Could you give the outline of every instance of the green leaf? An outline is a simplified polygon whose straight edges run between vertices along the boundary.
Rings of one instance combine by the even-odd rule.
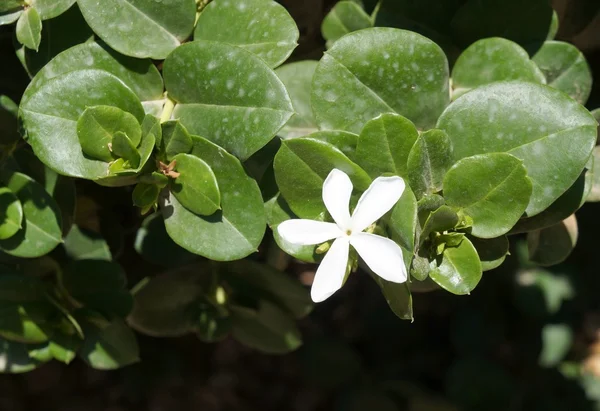
[[[444,179],[444,196],[448,205],[458,209],[461,214],[470,217],[473,221],[471,234],[476,237],[485,238],[495,238],[507,233],[517,222],[523,214],[528,204],[532,191],[532,185],[522,161],[512,155],[504,153],[491,153],[464,158],[458,162],[449,170]]]
[[[48,349],[53,358],[66,364],[70,364],[75,359],[77,351],[81,343],[81,341],[77,335],[63,335],[58,333],[53,335],[52,339],[48,343]]]
[[[175,242],[189,251],[217,261],[227,261],[240,259],[256,251],[263,237],[265,229],[265,218],[263,202],[258,186],[254,180],[248,176],[239,161],[223,149],[200,137],[193,136],[194,146],[191,154],[203,159],[212,169],[217,179],[221,195],[221,210],[208,217],[199,216],[187,210],[173,194],[168,194],[163,200],[161,207],[165,220],[165,225],[168,233]]]
[[[282,129],[277,134],[285,139],[304,136],[318,130],[316,120],[310,103],[313,75],[319,62],[311,60],[306,60],[283,65],[275,70],[277,75],[283,83],[289,94],[295,114],[290,118]]]
[[[542,350],[539,356],[538,362],[540,366],[548,368],[557,366],[566,355],[571,347],[573,340],[573,333],[568,325],[564,324],[547,324],[542,329]]]
[[[251,348],[270,354],[284,354],[293,351],[299,347],[302,343],[301,335],[293,319],[279,307],[265,300],[261,300],[258,304],[258,310],[253,310],[248,308],[237,306],[231,306],[232,330],[233,337],[241,343]]]
[[[84,260],[88,259],[95,260],[112,260],[112,255],[106,240],[99,234],[93,231],[73,225],[67,236],[65,237],[64,244],[67,256],[74,260]]]
[[[218,144],[244,161],[269,142],[293,114],[292,103],[282,82],[264,61],[255,55],[241,48],[226,44],[209,41],[196,41],[177,48],[165,61],[163,70],[166,87],[170,97],[178,103],[173,112],[173,117],[179,119],[191,134],[203,136]]]
[[[324,181],[333,168],[337,168],[348,174],[356,189],[360,191],[366,190],[372,181],[364,170],[350,160],[339,150],[327,143],[309,138],[300,138],[283,141],[280,149],[275,157],[274,166],[276,180],[281,193],[295,214],[302,218],[321,219],[325,217],[326,209],[322,199],[322,189]]]
[[[6,13],[8,14],[0,14],[0,26],[12,24],[13,23],[19,19],[23,13],[23,9],[18,9],[18,10],[11,12]]]
[[[139,361],[139,349],[135,335],[123,320],[116,318],[109,322],[101,317],[97,317],[86,316],[80,320],[85,335],[85,339],[78,353],[83,360],[91,367],[100,370],[111,370],[123,367],[135,363]]]
[[[123,318],[127,316],[133,307],[133,298],[126,288],[126,277],[125,273],[119,264],[110,261],[89,259],[74,261],[63,270],[62,281],[65,288],[73,298],[88,308],[99,312],[108,317],[117,316]]]
[[[417,228],[419,224],[417,212],[417,204],[416,199],[411,189],[407,186],[402,195],[392,210],[388,226],[392,233],[391,238],[404,248],[412,255],[415,250],[415,240]],[[410,258],[409,263],[410,266]]]
[[[533,62],[539,67],[545,76],[548,85],[564,92],[582,104],[586,103],[591,92],[592,84],[592,74],[585,57],[576,47],[568,43],[557,41],[546,41],[542,47],[532,58]]]
[[[42,22],[40,16],[34,7],[28,7],[21,15],[17,22],[16,31],[17,40],[22,44],[29,48],[37,51],[39,47],[41,40]]]
[[[594,166],[592,176],[592,187],[590,192],[586,199],[587,202],[596,202],[600,201],[600,146],[596,146],[593,150],[593,158]],[[596,110],[599,114],[600,114],[600,110]]]
[[[414,321],[413,306],[412,296],[409,287],[408,282],[402,283],[400,284],[387,281],[376,275],[373,277],[380,287],[384,296],[392,312],[401,319]]]
[[[40,15],[42,20],[51,19],[60,15],[68,10],[77,0],[30,0],[29,2],[32,7],[36,8]]]
[[[553,12],[551,24],[546,38],[548,40],[554,40],[558,32],[560,24],[558,14],[555,9]]]
[[[430,273],[430,278],[443,288],[451,293],[459,295],[469,294],[474,289],[481,279],[482,275],[482,267],[476,250],[470,241],[465,237],[458,247],[446,247],[440,261],[437,265]]]
[[[490,239],[485,239],[469,236],[467,236],[475,248],[480,258],[482,269],[484,271],[488,271],[498,267],[502,264],[509,253],[509,242],[507,236],[502,236]]]
[[[30,357],[28,349],[31,346],[20,343],[10,341],[0,338],[0,373],[15,374],[29,372],[42,365],[42,362]]]
[[[116,77],[104,71],[94,70],[81,70],[62,75],[44,84],[21,105],[20,110],[24,126],[27,131],[28,141],[37,157],[47,165],[61,174],[76,177],[95,179],[107,176],[108,170],[107,162],[85,158],[77,134],[77,121],[87,107],[109,105],[130,113],[141,123],[144,116],[143,109],[137,96]]]
[[[349,158],[353,159],[356,154],[357,144],[359,136],[353,133],[336,130],[325,130],[321,131],[317,131],[305,136],[309,138],[322,141],[330,144],[337,148]]]
[[[22,227],[23,213],[23,209],[19,200],[8,187],[0,187],[0,240],[4,240],[9,238],[16,234]]]
[[[131,114],[116,107],[106,106],[93,106],[85,109],[77,122],[77,133],[83,152],[94,159],[102,160],[106,162],[110,162],[114,160],[111,147],[116,133],[120,132],[124,133],[124,137],[130,139],[130,144],[125,144],[122,140],[115,142],[117,151],[125,145],[133,145],[133,150],[138,145],[141,139],[141,128],[136,118]],[[124,157],[118,153],[114,153],[119,157]]]
[[[140,58],[148,57],[159,60],[163,59],[189,37],[193,29],[195,18],[196,6],[194,0],[179,0],[175,2],[159,2],[152,0],[140,0],[135,2],[124,0],[105,0],[100,3],[95,0],[76,0],[87,22],[97,35],[112,48],[125,55]]]
[[[260,297],[270,299],[279,306],[285,309],[297,319],[302,318],[309,314],[313,307],[308,291],[297,279],[293,278],[287,273],[281,272],[270,267],[264,264],[260,264],[249,260],[243,260],[225,264],[220,271],[224,279],[232,288],[234,293],[239,292],[254,298]]]
[[[572,252],[577,242],[578,236],[578,226],[576,218],[573,215],[559,223],[541,230],[529,232],[527,237],[529,256],[529,260],[541,266],[549,266],[558,264],[564,261]]]
[[[321,26],[321,31],[324,38],[331,43],[345,35],[352,32],[374,26],[371,18],[360,5],[353,1],[339,1],[325,17]]]
[[[443,204],[429,215],[426,220],[421,231],[419,244],[422,245],[428,238],[430,234],[436,232],[441,233],[455,228],[459,221],[459,216],[449,207]]]
[[[402,115],[413,121],[418,128],[428,128],[432,126],[449,102],[449,81],[448,64],[444,53],[435,43],[413,32],[387,28],[371,28],[348,34],[334,43],[321,60],[315,72],[312,91],[312,106],[319,126],[323,129],[337,129],[359,133],[367,121],[383,113],[394,112]]]
[[[144,214],[152,208],[157,203],[160,192],[160,188],[156,184],[138,183],[132,193],[132,200],[134,205],[142,209],[142,214]]]
[[[452,140],[455,160],[478,154],[496,152],[507,152],[522,160],[533,185],[533,192],[526,211],[528,216],[539,214],[564,193],[575,181],[582,171],[595,145],[597,123],[587,110],[561,92],[546,86],[522,82],[496,83],[478,88],[460,97],[443,113],[438,122],[438,127],[446,131]]]
[[[259,56],[271,67],[277,67],[287,59],[296,47],[299,36],[299,32],[294,20],[283,6],[271,0],[240,0],[232,1],[216,0],[208,4],[202,11],[198,19],[194,35],[194,40],[212,40],[232,44],[245,49]],[[235,30],[228,29],[234,26]]]
[[[180,175],[171,182],[171,191],[180,203],[190,211],[196,214],[207,216],[211,215],[220,209],[221,198],[219,188],[216,177],[209,165],[198,157],[188,154],[178,154],[173,159],[176,163],[175,169]]]
[[[55,201],[40,184],[24,174],[17,173],[4,177],[5,185],[15,194],[21,203],[24,216],[22,223],[22,229],[8,239],[0,240],[0,250],[13,256],[27,258],[38,257],[48,253],[62,242],[61,219],[60,211]]]
[[[0,13],[6,13],[4,12],[14,11],[12,10],[23,8],[24,4],[25,3],[21,0],[4,0],[0,6]]]
[[[112,153],[117,156],[121,158],[127,162],[128,167],[133,168],[139,167],[140,161],[140,155],[133,143],[125,133],[121,131],[117,131],[113,136],[111,147]]]
[[[443,180],[446,173],[453,163],[452,158],[452,144],[447,134],[441,130],[430,130],[420,135],[410,150],[407,161],[407,172],[411,187],[417,198],[421,199],[424,195],[436,193],[442,190]]]
[[[190,134],[188,132],[179,121],[168,121],[161,124],[162,132],[161,147],[166,155],[166,160],[171,161],[177,154],[184,153],[188,153],[192,150],[193,144]]]
[[[166,231],[163,216],[159,213],[154,213],[147,217],[143,222],[136,235],[134,246],[137,252],[145,259],[152,263],[167,267],[176,267],[190,262],[197,258],[197,256],[189,252],[178,245],[169,237]]]
[[[546,80],[543,74],[535,63],[530,60],[529,55],[522,47],[512,41],[501,38],[487,38],[475,42],[462,53],[456,62],[452,70],[453,94],[453,100],[470,90],[480,86],[499,81],[518,80],[528,81],[536,83],[545,84]]]
[[[18,106],[8,97],[4,95],[0,95],[0,145],[11,145],[18,141],[21,137],[18,131],[19,128],[17,120],[18,110]]]
[[[96,69],[105,71],[117,77],[139,96],[139,100],[156,100],[162,98],[163,88],[163,82],[159,72],[149,59],[137,59],[121,55],[106,47],[94,42],[87,42],[73,47],[59,54],[43,67],[28,86],[22,98],[22,104],[29,99],[44,85],[54,78],[73,71],[88,69]]]
[[[403,177],[407,177],[407,163],[410,151],[419,136],[417,129],[411,121],[399,115],[391,113],[385,113],[367,122],[360,133],[356,148],[356,161],[373,179],[385,173],[392,173]]]
[[[206,307],[200,312],[196,327],[196,334],[201,341],[209,343],[219,342],[226,338],[230,334],[232,326],[230,318],[221,314],[216,308],[206,303]]]
[[[210,280],[210,269],[208,265],[193,265],[186,268],[168,272],[151,279],[145,279],[141,286],[136,286],[133,309],[128,318],[129,324],[136,330],[144,334],[157,337],[173,337],[182,336],[193,331],[196,325],[198,312],[196,308],[208,288]]]

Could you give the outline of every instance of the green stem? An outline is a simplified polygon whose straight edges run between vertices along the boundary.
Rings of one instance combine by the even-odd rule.
[[[160,123],[163,123],[170,120],[175,106],[175,101],[174,101],[167,96],[166,97],[166,98],[162,113],[161,112]]]

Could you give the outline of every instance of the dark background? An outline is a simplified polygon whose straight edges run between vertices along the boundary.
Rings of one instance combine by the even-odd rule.
[[[58,410],[63,411],[187,410],[210,411],[224,410],[305,411],[321,410],[424,411],[478,410],[600,410],[600,277],[595,263],[600,249],[600,204],[586,204],[577,214],[580,232],[577,248],[565,263],[538,274],[519,259],[523,239],[519,239],[506,263],[499,269],[485,273],[482,282],[470,296],[457,297],[441,291],[414,295],[415,323],[399,320],[390,312],[376,284],[360,273],[351,277],[343,290],[318,307],[301,323],[305,344],[295,353],[283,356],[262,355],[230,339],[216,344],[204,344],[194,336],[176,339],[159,339],[140,336],[141,363],[113,372],[96,371],[77,360],[68,366],[53,362],[25,375],[0,375],[0,411]],[[86,182],[78,182],[78,195],[96,200],[101,208],[119,216],[127,234],[122,261],[133,280],[157,268],[142,266],[132,255],[132,232],[139,221],[133,217],[127,190],[105,189]],[[292,59],[320,59],[324,46],[319,24],[335,0],[282,0],[300,27],[301,42]],[[29,79],[14,56],[12,26],[0,28],[0,92],[18,100]],[[584,52],[596,79],[600,77],[600,13],[584,30],[573,33],[562,27],[557,38],[572,42]],[[566,355],[549,364],[539,359],[561,341],[544,338],[544,326],[559,325],[570,331],[571,338]],[[303,282],[310,283],[315,267],[296,263],[290,268]],[[563,19],[577,1],[555,1],[555,8]],[[600,82],[596,84],[588,104],[590,110],[600,106]],[[85,205],[79,207],[78,224],[87,218]]]

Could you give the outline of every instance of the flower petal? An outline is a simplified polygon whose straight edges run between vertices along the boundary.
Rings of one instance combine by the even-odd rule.
[[[340,236],[344,234],[336,224],[332,223],[303,219],[291,219],[283,222],[277,226],[278,233],[287,242],[297,245],[312,245],[319,244]]]
[[[392,208],[400,198],[405,188],[405,181],[400,177],[395,176],[393,177],[379,177],[375,179],[367,190],[362,195],[352,216],[352,232],[358,232],[362,231],[380,218]]]
[[[316,303],[321,302],[328,298],[343,286],[348,261],[349,247],[348,237],[343,237],[335,240],[319,266],[315,275],[311,290],[311,298]]]
[[[393,241],[387,238],[372,234],[366,233],[355,233],[350,236],[350,244],[355,248],[359,255],[373,272],[389,282],[402,283],[407,280],[407,271],[403,260],[402,249]]]
[[[322,195],[324,203],[326,207],[333,219],[338,225],[343,230],[350,228],[350,221],[349,204],[353,186],[351,181],[347,174],[342,171],[337,169],[333,169],[324,182]]]

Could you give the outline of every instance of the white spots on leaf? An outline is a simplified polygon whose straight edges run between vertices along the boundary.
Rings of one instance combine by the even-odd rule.
[[[218,62],[213,60],[207,64],[207,70],[210,71],[211,71],[217,68],[218,66]]]
[[[226,82],[226,87],[228,90],[232,90],[234,86],[235,82],[233,79],[228,79]]]
[[[247,5],[243,1],[239,1],[237,5],[237,9],[241,12],[243,12],[247,9]]]
[[[246,91],[242,88],[240,88],[238,92],[238,97],[241,98],[245,96],[246,95]]]
[[[384,52],[383,54],[383,58],[386,60],[388,60],[390,58],[390,54],[388,52]]]

